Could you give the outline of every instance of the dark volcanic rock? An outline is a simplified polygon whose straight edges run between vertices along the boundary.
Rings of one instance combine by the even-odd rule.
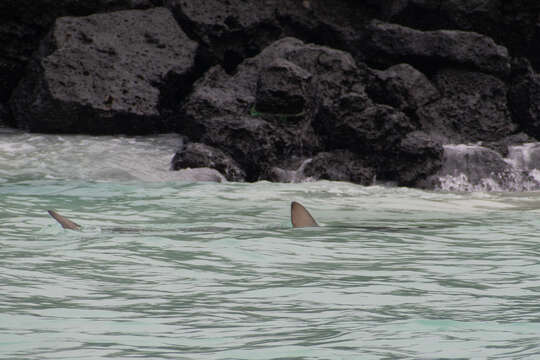
[[[218,170],[222,174],[230,181],[245,181],[246,174],[232,158],[220,150],[204,144],[198,143],[189,143],[181,150],[175,154],[171,162],[171,166],[172,170],[179,170],[185,168],[210,168]]]
[[[0,4],[0,43],[2,47],[0,54],[0,102],[6,102],[23,73],[23,69],[33,53],[38,47],[40,40],[49,30],[56,18],[63,16],[84,16],[101,12],[120,10],[149,8],[157,5],[158,0],[109,0],[91,1],[69,0],[2,0]]]
[[[380,173],[397,177],[396,173],[385,169],[396,164],[387,159],[397,156],[410,162],[402,166],[420,166],[415,175],[406,176],[398,181],[410,182],[436,168],[427,164],[434,159],[432,154],[423,164],[418,158],[422,154],[428,154],[427,150],[414,150],[401,146],[402,141],[410,131],[417,130],[418,125],[402,112],[386,105],[374,104],[365,92],[364,84],[369,78],[369,70],[364,66],[357,66],[349,54],[321,46],[307,45],[296,39],[286,38],[273,43],[257,56],[243,62],[232,77],[219,67],[212,68],[195,86],[184,107],[185,114],[178,123],[178,131],[195,140],[220,149],[233,157],[246,172],[248,182],[262,178],[278,179],[291,177],[288,172],[298,170],[282,164],[293,158],[304,159],[322,151],[347,150],[365,160],[361,166],[377,169]],[[408,103],[424,104],[425,100],[412,97]],[[360,176],[351,181],[366,183],[367,179]],[[271,169],[280,169],[288,173],[278,173]],[[417,74],[413,74],[405,79],[413,79]],[[354,178],[351,171],[347,178]]]
[[[165,4],[174,14],[178,21],[191,37],[201,42],[208,49],[213,60],[219,62],[228,71],[232,71],[243,59],[256,55],[262,48],[278,38],[281,33],[279,26],[275,23],[274,6],[256,1],[246,1],[232,0],[228,1],[214,0],[197,1],[193,0],[166,0]]]
[[[367,90],[368,94],[375,102],[392,106],[403,111],[408,114],[412,113],[421,107],[440,98],[440,93],[433,85],[426,76],[408,64],[397,64],[383,71],[373,71],[374,76],[368,85]]]
[[[173,89],[179,79],[189,79],[194,66],[194,61],[197,45],[183,33],[168,10],[162,7],[148,10],[122,11],[79,18],[66,17],[58,19],[50,35],[42,44],[39,56],[32,64],[28,74],[19,85],[11,100],[12,107],[18,126],[32,131],[55,132],[113,133],[145,133],[167,130],[167,125],[162,123],[160,112],[160,94],[165,93],[183,92]],[[176,80],[173,85],[168,79]]]
[[[505,84],[494,76],[481,73],[454,69],[445,69],[440,71],[434,76],[433,81],[441,93],[442,98],[419,109],[418,116],[425,131],[440,139],[445,143],[455,143],[483,141],[496,141],[516,131],[516,126],[512,123],[507,103],[507,89]]]
[[[0,127],[2,126],[6,126],[9,124],[11,124],[12,120],[11,115],[7,107],[0,103]]]
[[[505,46],[516,56],[533,56],[538,62],[540,53],[536,49],[537,40],[535,36],[538,30],[538,20],[540,13],[540,3],[536,0],[517,0],[512,1],[498,0],[452,0],[436,1],[414,0],[393,1],[394,6],[387,19],[392,22],[423,30],[450,29],[456,29],[480,33],[492,37],[496,42]]]
[[[408,186],[414,186],[419,182],[438,171],[441,167],[443,154],[443,146],[425,133],[420,131],[415,131],[408,134],[401,141],[397,148],[396,157],[390,157],[386,162],[386,167],[383,172],[388,172],[383,177],[394,179],[401,185]]]
[[[376,65],[391,65],[404,62],[410,64],[423,71],[431,71],[437,66],[443,64],[447,66],[451,64],[465,66],[482,71],[502,76],[508,75],[510,70],[510,59],[506,48],[497,44],[490,38],[476,33],[451,30],[421,31],[394,24],[386,23],[374,20],[368,27],[368,34],[366,40],[368,59]]]
[[[521,73],[517,74],[510,87],[509,98],[511,108],[514,119],[528,134],[536,138],[540,138],[540,74],[534,72],[526,62],[523,66]]]
[[[364,75],[365,70],[356,66],[350,54],[324,47],[306,44],[296,39],[286,38],[274,43],[255,57],[248,59],[241,64],[234,75],[228,75],[221,67],[214,67],[196,84],[184,107],[185,119],[178,124],[178,130],[193,139],[216,147],[232,155],[246,171],[248,180],[256,180],[272,167],[291,157],[307,157],[321,150],[320,142],[311,125],[319,104],[327,103],[340,94],[349,92],[358,87],[358,91],[363,91],[363,87],[359,82]],[[285,74],[286,81],[280,81],[274,72]],[[261,103],[264,109],[258,108]]]
[[[385,105],[370,105],[366,97],[353,93],[337,99],[333,105],[320,109],[315,124],[317,130],[325,140],[328,149],[346,148],[356,153],[369,154],[375,157],[383,156],[394,149],[404,135],[416,128],[405,114]]]
[[[0,58],[0,103],[7,103],[12,92],[15,87],[20,79],[23,67],[21,64],[17,64],[16,62],[3,59]]]
[[[269,166],[294,155],[303,147],[300,142],[306,135],[302,133],[302,129],[294,128],[280,127],[271,122],[249,116],[227,115],[226,116],[206,118],[206,121],[200,123],[206,130],[199,140],[200,141],[227,152],[246,172],[246,180],[251,181],[258,180],[262,173],[266,171]]]
[[[302,68],[284,59],[276,59],[266,67],[262,69],[258,80],[256,98],[256,110],[260,112],[279,114],[286,114],[293,115],[301,113],[305,110],[310,82],[312,75]]]
[[[312,160],[306,163],[303,169],[303,175],[314,180],[321,180],[344,181],[356,183],[364,185],[371,185],[375,177],[375,170],[368,165],[361,157],[347,150],[337,150],[329,152],[322,152],[313,157]]]
[[[361,27],[365,20],[378,12],[370,3],[345,1],[332,3],[330,7],[325,0],[253,0],[249,1],[241,0],[206,0],[202,2],[198,0],[166,0],[165,4],[175,15],[178,21],[189,35],[207,48],[211,62],[218,63],[229,73],[233,72],[238,64],[246,58],[255,56],[272,42],[286,36],[301,38],[305,41],[353,52],[359,51],[357,44]]]

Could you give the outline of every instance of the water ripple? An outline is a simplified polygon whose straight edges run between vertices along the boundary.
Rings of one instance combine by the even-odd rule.
[[[311,359],[494,358],[533,359],[539,356],[540,314],[537,303],[540,290],[540,245],[537,240],[540,224],[534,204],[539,194],[517,195],[439,194],[411,190],[324,182],[308,184],[258,184],[113,183],[53,180],[26,180],[5,182],[0,188],[0,263],[2,294],[0,298],[0,353],[3,358],[48,359],[148,358],[157,359]],[[288,209],[292,198],[303,202],[325,227],[305,229],[290,229]],[[85,227],[81,233],[62,229],[44,211],[54,207]]]

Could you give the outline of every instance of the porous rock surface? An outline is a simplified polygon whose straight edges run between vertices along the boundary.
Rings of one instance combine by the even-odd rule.
[[[39,55],[31,63],[27,75],[22,79],[14,93],[11,101],[13,113],[18,126],[32,131],[49,132],[94,133],[98,134],[117,133],[138,134],[167,130],[167,125],[160,115],[161,97],[166,93],[182,91],[171,89],[180,85],[179,81],[172,83],[168,79],[187,79],[193,70],[197,44],[189,39],[178,26],[170,12],[165,7],[146,10],[130,10],[79,17],[67,17],[59,18],[48,37],[42,42]]]

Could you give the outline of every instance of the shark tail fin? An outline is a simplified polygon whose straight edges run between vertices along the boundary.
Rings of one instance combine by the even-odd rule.
[[[293,228],[304,227],[315,227],[319,226],[311,215],[304,206],[297,202],[293,201],[291,204],[291,220]]]
[[[81,226],[57,213],[56,211],[52,210],[48,210],[48,213],[59,223],[60,223],[63,228],[67,229],[76,230],[80,230]]]

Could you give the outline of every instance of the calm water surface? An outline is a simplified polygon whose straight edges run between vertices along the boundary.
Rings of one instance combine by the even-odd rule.
[[[205,359],[540,359],[540,193],[441,193],[377,186],[367,187],[335,182],[292,184],[187,183],[177,179],[166,169],[180,139],[172,135],[149,138],[106,138],[33,135],[8,132],[0,137],[0,359],[100,359],[104,358]],[[322,226],[317,228],[291,230],[289,214],[290,200],[302,201]],[[52,207],[85,227],[81,232],[63,230],[45,211]]]

